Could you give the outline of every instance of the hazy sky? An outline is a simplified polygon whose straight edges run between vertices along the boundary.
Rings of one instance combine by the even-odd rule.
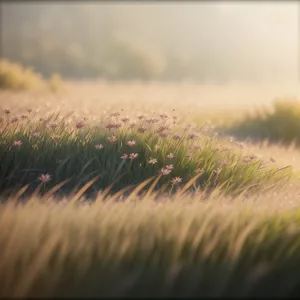
[[[136,2],[91,2],[83,5],[83,0],[67,4],[63,2],[45,2],[42,6],[59,6],[63,16],[67,20],[73,16],[69,9],[73,5],[81,5],[90,12],[91,16],[86,22],[101,22],[101,17],[107,13],[111,14],[118,29],[118,33],[131,35],[163,49],[176,53],[187,59],[193,56],[198,56],[215,72],[233,80],[239,79],[246,80],[263,80],[296,81],[298,74],[298,49],[299,41],[298,18],[299,4],[295,1],[230,1],[204,1],[184,3],[184,1],[159,3],[155,2],[140,3]],[[4,12],[3,27],[9,19],[9,10]],[[105,24],[101,26],[94,26],[92,30],[100,30],[105,30]]]
[[[208,62],[215,66],[216,70],[221,69],[235,77],[270,79],[288,80],[296,80],[298,69],[298,46],[299,42],[298,17],[298,3],[294,1],[271,1],[262,3],[244,1],[221,1],[223,2],[174,3],[165,3],[160,5],[156,3],[141,5],[127,3],[122,6],[123,13],[128,15],[128,23],[135,24],[142,21],[138,18],[133,17],[140,15],[139,10],[157,12],[158,18],[155,22],[149,22],[140,26],[140,31],[148,31],[152,38],[158,40],[162,43],[169,44],[174,50],[187,55],[200,54],[207,58]]]

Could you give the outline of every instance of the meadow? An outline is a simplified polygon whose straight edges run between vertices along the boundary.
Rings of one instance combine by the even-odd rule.
[[[200,85],[193,83],[114,83],[100,81],[80,83],[64,82],[64,89],[33,90],[28,88],[15,89],[11,87],[0,92],[0,169],[0,267],[1,297],[19,297],[176,296],[298,296],[300,292],[300,272],[299,154],[300,103],[293,99],[285,99],[272,103],[271,95],[279,92],[274,88],[256,93],[252,87]]]

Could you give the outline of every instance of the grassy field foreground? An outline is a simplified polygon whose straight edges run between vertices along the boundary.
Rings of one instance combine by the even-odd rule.
[[[299,179],[292,169],[290,158],[298,152],[297,144],[288,152],[284,145],[261,146],[238,141],[233,137],[218,134],[213,125],[221,126],[221,122],[204,124],[206,111],[187,113],[193,106],[173,106],[171,101],[161,107],[155,103],[150,107],[128,99],[123,103],[118,93],[111,98],[105,93],[106,102],[91,100],[83,105],[80,93],[68,98],[64,95],[49,96],[6,93],[0,94],[3,111],[0,124],[0,284],[0,297],[19,297],[184,296],[297,296],[300,292],[300,248]],[[140,96],[138,87],[120,94]],[[76,112],[68,114],[63,102],[74,108]],[[109,89],[106,83],[103,87],[112,93],[121,91],[120,87]],[[154,98],[164,97],[160,92],[152,88]],[[283,159],[274,159],[275,149]],[[220,111],[213,121],[221,118]],[[94,94],[85,94],[86,99]],[[198,121],[191,125],[191,119]]]
[[[291,296],[300,294],[300,244],[299,233],[300,227],[299,200],[295,200],[295,193],[283,202],[286,193],[272,194],[244,203],[217,195],[207,200],[201,199],[201,193],[194,198],[185,197],[172,202],[167,198],[155,203],[134,197],[130,202],[97,201],[91,205],[74,205],[63,202],[58,203],[51,202],[43,203],[43,199],[33,199],[26,205],[17,205],[11,204],[1,205],[0,216],[0,257],[1,297],[50,297],[67,296],[71,297],[116,296]]]

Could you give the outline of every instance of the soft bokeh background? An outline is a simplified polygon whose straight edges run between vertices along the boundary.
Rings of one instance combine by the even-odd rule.
[[[75,2],[36,2],[2,3],[2,52],[4,57],[33,67],[47,77],[54,72],[71,79],[104,78],[119,80],[131,79],[154,80],[177,80],[181,79],[222,84],[235,82],[258,83],[296,84],[298,79],[298,5],[296,1],[242,2],[231,1],[213,2],[150,2],[142,3],[126,1],[126,3],[93,1]]]

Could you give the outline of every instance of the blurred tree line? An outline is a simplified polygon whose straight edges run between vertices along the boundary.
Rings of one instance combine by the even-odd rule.
[[[30,66],[47,77],[54,73],[60,73],[63,77],[76,79],[85,78],[102,77],[112,79],[177,79],[189,77],[201,78],[200,65],[204,66],[205,62],[198,58],[190,61],[177,51],[160,47],[153,43],[147,41],[142,32],[130,35],[128,31],[124,31],[122,25],[132,22],[132,29],[136,25],[127,17],[122,14],[122,10],[116,10],[113,5],[95,9],[95,5],[79,5],[61,4],[53,5],[45,3],[30,5],[13,3],[11,4],[3,4],[2,12],[3,16],[2,25],[2,51],[4,58]],[[155,21],[158,16],[155,10],[147,9],[147,19]],[[145,16],[141,15],[134,21],[142,23]]]
[[[78,79],[101,78],[115,79],[170,80],[191,79],[221,83],[227,83],[232,80],[261,81],[270,78],[288,79],[293,76],[294,56],[296,48],[288,34],[292,27],[284,27],[265,21],[266,11],[260,8],[252,9],[252,14],[248,13],[248,6],[240,7],[236,13],[228,14],[222,10],[222,6],[208,3],[177,3],[167,4],[127,2],[100,2],[94,1],[44,2],[40,1],[31,2],[2,2],[1,35],[2,55],[7,59],[21,63],[27,67],[32,67],[46,77],[56,72],[64,77]],[[274,31],[274,24],[278,26],[281,31]],[[274,34],[282,31],[287,34]]]

